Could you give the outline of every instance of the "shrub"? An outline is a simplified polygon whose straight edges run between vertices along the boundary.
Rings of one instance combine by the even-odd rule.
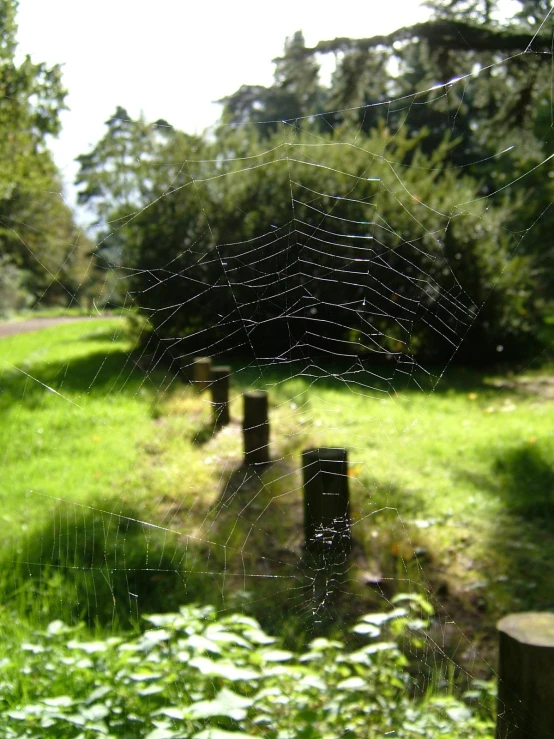
[[[267,148],[238,134],[214,143],[210,162],[189,163],[186,174],[175,172],[173,189],[152,195],[152,203],[129,222],[123,263],[130,267],[132,293],[161,339],[175,340],[177,354],[219,353],[232,349],[263,356],[288,358],[325,353],[368,356],[372,359],[404,355],[444,360],[454,355],[471,327],[471,353],[479,358],[494,356],[499,344],[506,354],[516,354],[531,344],[536,323],[528,262],[522,257],[512,261],[510,235],[504,227],[509,211],[508,204],[479,198],[477,183],[449,168],[449,146],[445,144],[427,156],[417,148],[426,135],[409,139],[400,131],[392,141],[386,130],[374,131],[362,141],[342,130],[340,141],[300,132],[289,141],[274,139]]]
[[[155,739],[235,739],[258,736],[273,739],[336,737],[371,738],[394,732],[396,737],[492,737],[491,687],[482,683],[466,694],[466,700],[435,691],[419,694],[400,645],[408,644],[421,652],[430,608],[420,597],[399,595],[390,612],[365,615],[354,628],[353,645],[317,637],[302,655],[283,650],[252,618],[237,614],[219,617],[211,607],[183,606],[179,612],[145,617],[150,627],[138,636],[88,640],[78,627],[70,628],[60,621],[53,621],[44,632],[37,632],[16,646],[3,644],[6,655],[1,661],[0,704],[2,737],[72,737],[86,739],[98,736]]]

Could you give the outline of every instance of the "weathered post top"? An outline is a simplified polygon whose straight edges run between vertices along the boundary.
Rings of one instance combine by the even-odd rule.
[[[347,449],[339,447],[319,447],[302,451],[302,457],[311,463],[318,461],[339,462],[346,463],[347,459]]]
[[[222,379],[227,378],[231,375],[231,366],[226,366],[220,365],[222,366],[211,366],[211,381],[214,382],[218,381]]]
[[[498,631],[506,634],[521,643],[539,647],[549,647],[554,648],[554,613],[542,612],[521,612],[523,613],[511,614],[501,619],[497,624]]]
[[[195,357],[193,363],[193,381],[195,389],[197,392],[201,393],[207,389],[209,385],[212,362],[211,358],[207,357]]]
[[[549,739],[554,736],[554,614],[543,612],[524,612],[506,616],[497,623],[499,635],[499,662],[497,739]]]

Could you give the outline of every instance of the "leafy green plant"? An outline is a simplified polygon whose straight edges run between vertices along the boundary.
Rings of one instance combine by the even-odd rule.
[[[35,632],[1,658],[0,689],[1,737],[72,737],[86,739],[98,736],[156,739],[231,739],[257,735],[272,739],[336,737],[376,737],[388,733],[395,736],[492,737],[493,727],[490,684],[478,684],[462,699],[433,690],[418,694],[405,654],[407,647],[423,648],[431,607],[417,595],[398,595],[387,613],[365,614],[353,629],[352,644],[317,637],[301,655],[284,649],[251,618],[238,613],[219,617],[213,607],[183,606],[178,612],[146,616],[149,628],[137,636],[88,640],[82,626],[70,627],[58,620],[51,622],[45,631]]]

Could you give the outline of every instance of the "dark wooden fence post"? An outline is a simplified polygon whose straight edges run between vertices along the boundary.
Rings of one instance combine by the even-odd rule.
[[[193,364],[193,381],[195,389],[199,394],[203,392],[210,386],[212,360],[208,357],[195,357]]]
[[[253,391],[244,393],[243,437],[244,451],[244,460],[247,465],[264,464],[269,461],[269,441],[268,396],[266,391]]]
[[[306,547],[309,551],[343,554],[351,549],[351,536],[348,475],[347,450],[343,448],[332,448],[324,447],[306,450],[302,454],[303,481],[304,487],[304,519]]]
[[[525,612],[506,616],[497,623],[499,635],[499,672],[496,739],[545,739],[554,737],[554,613]]]
[[[211,388],[214,426],[219,427],[229,424],[230,419],[229,410],[229,387],[231,371],[231,366],[219,366],[211,368]]]

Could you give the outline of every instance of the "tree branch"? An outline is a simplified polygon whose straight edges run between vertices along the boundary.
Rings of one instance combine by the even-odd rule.
[[[521,52],[532,52],[545,54],[545,59],[550,60],[552,51],[552,34],[533,35],[525,32],[516,32],[510,29],[497,30],[473,25],[458,21],[442,19],[420,23],[399,29],[387,35],[379,35],[362,39],[339,38],[320,42],[314,47],[306,47],[305,54],[343,52],[356,50],[363,51],[379,47],[392,47],[394,43],[416,39],[425,39],[431,48],[457,51],[498,52],[516,53]]]

